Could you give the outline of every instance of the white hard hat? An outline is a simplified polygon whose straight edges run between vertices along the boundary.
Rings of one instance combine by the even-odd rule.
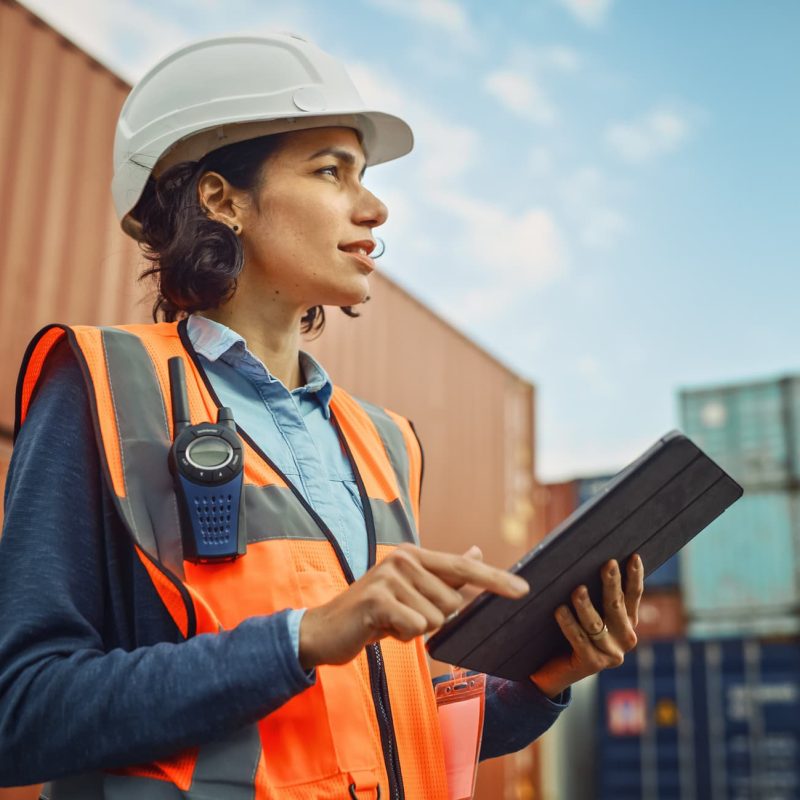
[[[414,147],[411,129],[400,117],[367,109],[342,64],[313,44],[294,34],[272,34],[260,37],[236,36],[208,39],[184,47],[159,62],[133,88],[120,111],[114,145],[114,171],[112,193],[117,214],[126,233],[139,239],[139,225],[129,214],[138,201],[151,173],[159,174],[179,161],[196,160],[219,147],[268,134],[330,126],[351,127],[360,133],[367,165],[379,164],[405,155]]]

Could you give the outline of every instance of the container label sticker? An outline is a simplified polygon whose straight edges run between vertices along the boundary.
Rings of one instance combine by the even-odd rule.
[[[607,697],[607,713],[609,733],[614,736],[639,736],[644,732],[646,725],[646,698],[644,692],[635,689],[611,691]]]

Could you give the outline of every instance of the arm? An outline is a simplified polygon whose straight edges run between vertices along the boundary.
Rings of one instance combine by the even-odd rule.
[[[130,575],[120,567],[119,553],[131,551],[103,485],[83,379],[71,352],[65,347],[54,357],[50,379],[44,383],[16,442],[6,488],[4,532],[0,544],[0,749],[0,785],[25,784],[94,769],[146,762],[213,739],[268,714],[314,681],[300,667],[293,650],[286,612],[247,620],[235,629],[216,635],[201,635],[187,641],[163,636],[164,614],[155,596],[135,596],[138,610],[143,603],[148,612],[137,616],[137,625],[160,630],[141,630],[109,603],[109,585],[118,575]],[[146,646],[136,646],[140,637],[156,638]]]
[[[514,681],[487,675],[484,721],[480,760],[502,756],[522,749],[546,732],[568,706],[571,700],[571,692],[569,688],[553,699],[548,698],[532,681]]]

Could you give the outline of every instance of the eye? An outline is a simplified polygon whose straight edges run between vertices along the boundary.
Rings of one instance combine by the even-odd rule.
[[[318,174],[331,174],[335,177],[338,177],[339,172],[338,171],[338,166],[334,165],[330,165],[322,168],[318,170]],[[331,170],[333,172],[327,172]]]

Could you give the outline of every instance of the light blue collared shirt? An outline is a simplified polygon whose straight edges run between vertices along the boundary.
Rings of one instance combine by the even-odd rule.
[[[265,364],[248,350],[244,338],[227,326],[193,313],[187,320],[187,334],[221,403],[232,409],[234,419],[295,486],[328,526],[336,539],[356,579],[366,572],[368,555],[366,524],[354,474],[331,420],[329,404],[334,387],[324,368],[308,353],[300,350],[299,357],[305,384],[291,391],[278,379],[271,374]],[[301,608],[290,615],[290,629],[297,652],[300,622],[303,612]]]

